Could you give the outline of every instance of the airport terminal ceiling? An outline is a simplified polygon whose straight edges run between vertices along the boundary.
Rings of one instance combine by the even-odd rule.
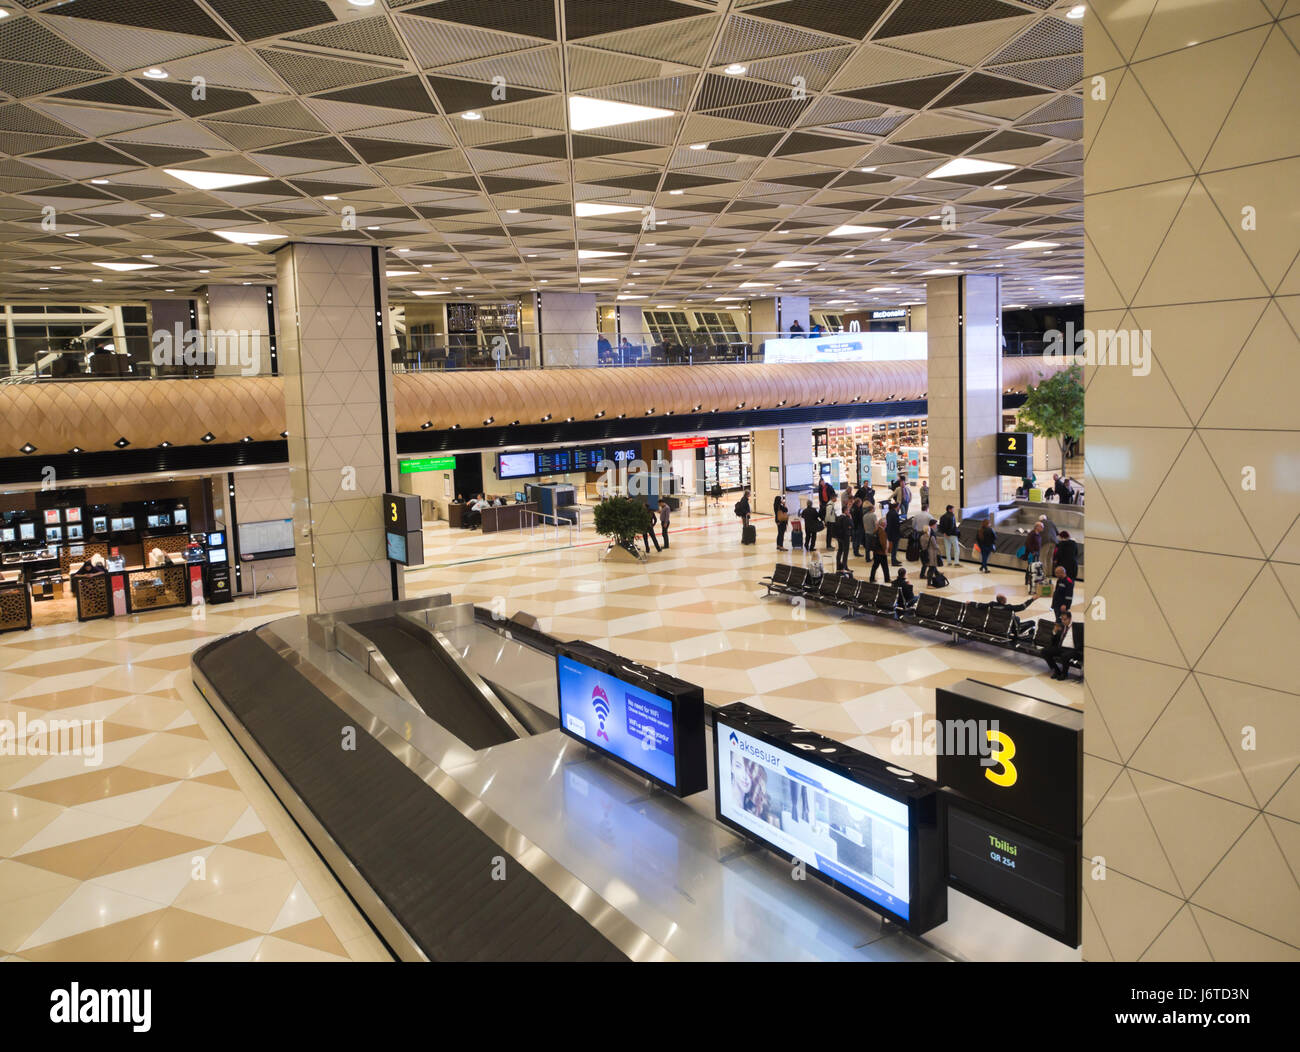
[[[1082,23],[1073,4],[1041,0],[718,0],[516,0],[502,5],[462,0],[211,0],[127,5],[117,0],[0,0],[0,282],[9,298],[36,302],[137,299],[188,293],[203,285],[274,280],[272,250],[289,238],[387,246],[392,298],[431,292],[481,296],[582,289],[635,304],[791,294],[874,307],[921,301],[927,274],[957,272],[1000,273],[1005,303],[1060,303],[1082,300]]]

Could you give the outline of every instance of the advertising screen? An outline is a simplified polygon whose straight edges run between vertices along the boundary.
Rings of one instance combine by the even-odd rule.
[[[910,820],[908,803],[876,791],[730,725],[718,714],[714,727],[719,817],[762,840],[782,855],[797,859],[848,891],[907,922],[910,912]]]
[[[81,507],[65,508],[65,522],[70,523],[81,523]]]
[[[20,540],[28,541],[29,540],[34,540],[35,536],[35,526],[33,523],[25,522],[19,524],[18,528]]]
[[[45,528],[45,538],[47,542],[56,541],[60,540],[62,536],[62,528],[58,526],[53,526]]]
[[[60,509],[46,509],[44,512],[44,523],[47,525],[58,525],[61,521],[61,513]]]
[[[177,508],[174,513],[174,517],[175,525],[179,527],[187,526],[188,518],[187,509],[183,508]]]
[[[786,464],[786,484],[789,489],[813,487],[815,467],[813,463]]]
[[[69,540],[81,540],[83,537],[83,529],[81,525],[69,525],[67,528],[67,536]]]
[[[101,516],[95,516],[92,520],[92,531],[97,534],[102,534],[108,532],[108,521],[107,517]]]
[[[405,564],[407,560],[407,548],[405,534],[385,533],[386,540],[387,558],[392,561]]]
[[[0,543],[7,543],[15,541],[16,537],[15,529],[11,528],[0,529]]]
[[[503,480],[507,479],[537,476],[536,454],[532,452],[517,452],[498,455],[497,477]]]
[[[562,726],[569,734],[587,742],[669,787],[677,786],[672,703],[641,687],[628,683],[568,656],[560,655],[557,659],[560,718]]]
[[[207,555],[209,563],[214,564],[223,564],[227,562],[227,552],[224,547],[209,548]]]
[[[135,530],[135,517],[115,517],[112,520],[112,532],[128,532]]]

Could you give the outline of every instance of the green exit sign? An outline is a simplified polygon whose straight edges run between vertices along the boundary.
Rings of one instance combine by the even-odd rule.
[[[442,470],[455,470],[455,455],[449,456],[407,459],[399,461],[399,474],[421,473]]]

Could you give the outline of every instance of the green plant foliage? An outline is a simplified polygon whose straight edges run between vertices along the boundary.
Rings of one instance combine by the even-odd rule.
[[[651,511],[644,502],[620,496],[614,496],[602,501],[594,506],[594,520],[596,532],[600,535],[612,538],[625,547],[635,544],[635,539],[651,529]]]
[[[1026,400],[1018,411],[1018,424],[1027,428],[1037,436],[1058,441],[1064,457],[1065,439],[1078,439],[1084,431],[1084,403],[1085,391],[1082,380],[1082,366],[1075,364],[1037,385],[1028,388]]]

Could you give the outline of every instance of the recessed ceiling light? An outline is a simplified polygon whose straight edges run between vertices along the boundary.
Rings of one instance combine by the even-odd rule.
[[[828,236],[846,236],[851,235],[884,232],[885,228],[849,224],[845,224],[831,231]]]
[[[517,209],[507,209],[507,214],[519,214],[521,210],[516,208]]]
[[[774,264],[774,268],[782,268],[805,267],[816,266],[816,261],[781,260]]]
[[[476,121],[482,119],[482,114],[472,109],[461,114],[461,119],[468,121]]]
[[[211,190],[228,188],[268,181],[270,177],[264,176],[166,168],[162,170],[167,174],[198,189]]]
[[[432,290],[413,290],[413,294],[417,296],[426,296],[433,295],[436,293]]]
[[[19,451],[25,454],[29,455],[37,450],[37,447],[28,442],[21,447]]]
[[[940,268],[923,272],[923,275],[930,276],[955,275],[963,273],[963,271],[952,269],[944,269]]]
[[[120,438],[113,443],[118,448],[124,448],[130,444],[129,440],[124,437],[118,437]]]
[[[616,297],[619,300],[639,300],[649,298],[645,295],[641,295],[621,294]]]
[[[130,271],[155,268],[156,265],[143,263],[117,263],[95,262],[93,265],[106,269],[119,272]]]
[[[322,199],[326,201],[333,201],[338,200],[338,195],[325,195]]]
[[[372,6],[375,2],[375,0],[347,0],[351,5],[357,7],[366,8]]]
[[[579,217],[585,217],[628,212],[641,210],[637,207],[608,204],[597,202],[577,202],[574,207],[575,215]]]
[[[91,180],[92,184],[99,185],[105,185],[109,183],[109,180],[105,178],[97,178]]]
[[[679,196],[684,194],[684,190],[680,189],[675,189],[670,191],[669,190],[670,195]]]
[[[402,253],[406,253],[412,250],[408,247],[401,247],[396,250],[397,252]]]
[[[702,150],[707,149],[709,143],[696,143],[690,145],[690,149],[698,151]]]
[[[623,255],[624,252],[603,250],[583,250],[579,249],[577,255],[579,259],[596,258],[603,258]]]
[[[860,170],[863,173],[871,173],[877,170],[877,166],[861,167]]]
[[[148,214],[150,218],[165,218],[165,214],[157,212],[153,212]]]
[[[742,288],[748,288],[771,287],[772,283],[760,282],[744,282],[737,287]]]
[[[742,75],[747,71],[747,67],[739,63],[733,63],[725,67],[724,71],[727,75],[736,76]]]
[[[929,173],[926,178],[936,179],[1014,169],[1014,165],[998,162],[981,160],[972,158],[955,158]]]
[[[418,274],[418,271],[414,270],[385,270],[385,277],[399,277],[410,276]]]
[[[205,274],[210,273],[210,270],[206,269],[200,269],[199,272],[201,274]]]
[[[584,277],[579,277],[579,283],[582,284],[608,282],[612,281],[612,278],[602,277]]]
[[[569,120],[571,131],[581,131],[673,116],[675,111],[659,108],[575,95],[569,95]]]
[[[1028,240],[1009,246],[1010,249],[1026,249],[1049,248],[1059,247],[1057,243]]]
[[[102,283],[103,279],[97,278],[92,278],[92,283]]]
[[[1008,184],[998,184],[993,187],[993,189],[998,190],[1004,190],[1008,189]]]
[[[205,443],[209,443],[213,441],[215,437],[212,432],[209,431],[201,437],[201,441]]]
[[[377,230],[381,228],[377,225],[369,225],[371,226],[367,226],[367,230]]]
[[[1086,5],[1080,4],[1074,6],[1066,12],[1066,18],[1077,20],[1084,18],[1086,11]]]
[[[143,76],[150,79],[166,79],[168,75],[167,71],[159,67],[152,67],[143,71]]]

